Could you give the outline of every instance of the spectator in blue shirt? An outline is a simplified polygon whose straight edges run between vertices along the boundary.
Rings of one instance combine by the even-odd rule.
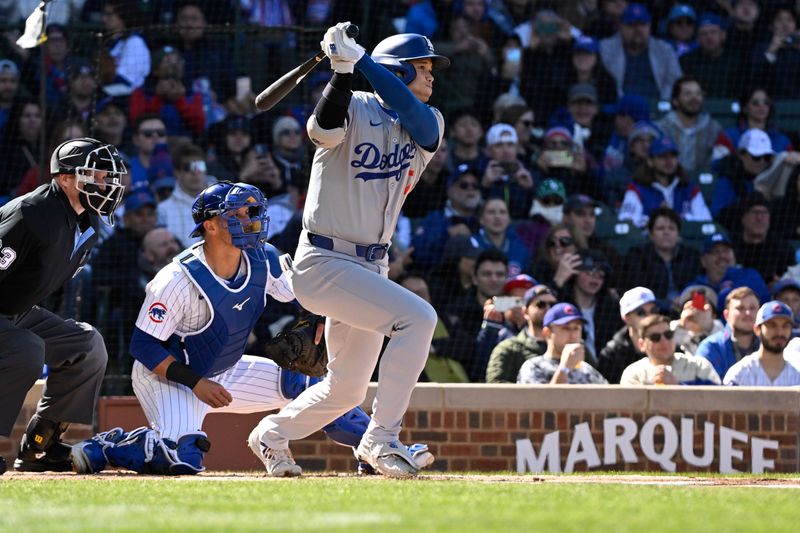
[[[482,199],[480,189],[479,179],[480,173],[468,164],[460,164],[448,179],[447,194],[448,199],[444,209],[432,211],[423,219],[414,236],[412,242],[414,249],[413,258],[416,268],[427,269],[435,267],[439,264],[446,243],[449,238],[458,235],[469,236],[478,230],[478,209]]]
[[[717,292],[719,299],[723,300],[726,294],[736,287],[745,286],[751,288],[762,302],[769,298],[769,291],[765,282],[755,269],[738,267],[732,241],[722,233],[716,233],[705,240],[700,262],[705,273],[695,278],[690,284],[701,284],[710,286]]]
[[[511,277],[521,273],[531,259],[531,253],[524,243],[511,226],[511,220],[507,206],[504,200],[499,198],[493,198],[486,201],[481,208],[479,220],[481,227],[474,236],[480,247],[486,249],[492,248],[503,252],[508,259],[508,272]]]
[[[724,330],[710,335],[699,344],[696,355],[709,360],[719,375],[724,376],[730,367],[747,355],[751,354],[759,348],[759,340],[754,331],[755,319],[760,305],[759,298],[751,288],[741,286],[732,290],[725,300],[723,315],[727,322]]]

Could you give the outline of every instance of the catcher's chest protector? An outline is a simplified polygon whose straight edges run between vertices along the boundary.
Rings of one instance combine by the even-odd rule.
[[[234,365],[243,354],[247,344],[248,337],[265,307],[265,289],[269,273],[268,264],[247,252],[244,257],[248,264],[248,274],[243,284],[235,289],[229,288],[212,274],[208,267],[188,250],[179,256],[178,261],[180,265],[204,297],[204,301],[197,304],[207,304],[211,312],[211,319],[204,328],[183,338],[186,364],[203,376],[212,376],[218,374]]]

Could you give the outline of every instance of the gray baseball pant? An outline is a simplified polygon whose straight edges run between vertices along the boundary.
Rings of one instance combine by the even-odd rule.
[[[391,442],[397,440],[404,414],[409,404],[411,393],[426,362],[437,318],[436,312],[427,302],[387,278],[388,269],[385,264],[369,263],[362,259],[320,249],[301,242],[296,255],[291,277],[295,295],[303,307],[317,314],[327,316],[325,335],[329,356],[328,373],[325,379],[310,387],[276,414],[266,417],[260,424],[263,442],[276,449],[286,449],[289,441],[304,438],[364,401],[385,335],[391,338],[380,361],[378,389],[373,405],[372,419],[364,436],[374,442]]]
[[[108,357],[102,337],[91,325],[70,319],[66,320],[45,309],[35,306],[28,311],[11,317],[0,315],[0,435],[9,436],[27,393],[41,375],[45,362],[49,369],[42,396],[37,407],[37,414],[44,418],[59,422],[92,423],[97,398],[104,374]]]

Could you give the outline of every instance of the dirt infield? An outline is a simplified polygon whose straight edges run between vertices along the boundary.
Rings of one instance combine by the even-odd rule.
[[[502,483],[521,484],[530,483],[553,484],[611,484],[634,485],[698,486],[730,486],[787,488],[800,489],[800,476],[775,478],[771,477],[679,475],[632,474],[628,475],[607,474],[563,475],[551,475],[475,474],[425,473],[410,482],[453,481],[481,483]],[[10,471],[0,477],[0,482],[18,479],[91,479],[99,481],[109,481],[131,479],[159,479],[225,481],[256,481],[273,482],[282,480],[268,477],[264,474],[251,472],[205,472],[196,476],[185,476],[174,478],[163,476],[139,476],[133,472],[123,471],[108,471],[89,476],[70,473],[23,473]],[[334,473],[309,473],[303,475],[300,479],[344,478],[360,477],[366,482],[383,478],[376,476],[358,476],[354,474]]]

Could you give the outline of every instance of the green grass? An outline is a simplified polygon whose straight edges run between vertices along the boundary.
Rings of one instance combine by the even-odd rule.
[[[294,480],[162,479],[102,476],[95,479],[50,479],[0,478],[0,531],[16,533],[31,531],[133,531],[141,533],[164,531],[314,531],[318,530],[367,531],[631,531],[652,533],[659,531],[797,531],[800,514],[797,489],[767,488],[600,484],[573,484],[501,482],[497,483],[423,479],[416,481],[346,478],[303,478]]]

